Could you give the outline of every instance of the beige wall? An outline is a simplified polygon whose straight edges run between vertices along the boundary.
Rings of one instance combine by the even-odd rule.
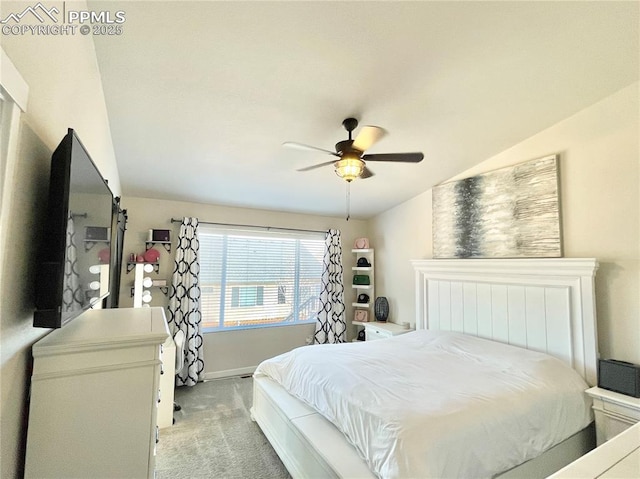
[[[367,234],[367,222],[360,220],[295,214],[271,211],[142,198],[124,197],[123,204],[129,218],[125,239],[124,251],[125,261],[131,253],[144,253],[148,229],[172,229],[172,242],[176,239],[180,223],[170,223],[171,218],[190,216],[198,217],[200,221],[303,229],[323,231],[332,228],[341,230],[342,234],[345,277],[345,302],[349,306],[354,300],[354,290],[350,287],[351,267],[355,265],[355,258],[350,251],[355,239]],[[245,330],[208,333],[204,337],[205,373],[207,378],[251,372],[260,361],[305,344],[305,339],[314,333],[314,325],[297,325]],[[166,279],[170,284],[175,251],[167,252],[160,246],[155,248],[161,253],[159,273],[152,273],[151,278]],[[120,307],[131,307],[133,303],[130,292],[135,273],[123,271],[120,300]],[[152,306],[168,306],[168,298],[155,289],[152,293]],[[347,321],[351,320],[352,308],[347,306]],[[355,333],[350,325],[348,331],[349,337]]]
[[[59,35],[55,36],[39,35],[2,35],[2,47],[29,84],[29,107],[23,118],[37,134],[43,144],[53,151],[69,128],[74,128],[89,153],[116,196],[122,193],[104,98],[104,94],[93,41],[91,35]],[[19,12],[28,6],[33,6],[34,2],[12,2],[2,1],[0,5],[0,15],[4,18],[9,12]],[[74,8],[81,10],[87,9],[86,2],[74,0]]]
[[[431,257],[431,242],[432,232],[430,212],[431,208],[431,191],[429,190],[381,214],[370,220],[370,239],[376,246],[376,296],[387,296],[390,310],[388,320],[396,323],[409,322],[415,325],[415,301],[414,272],[410,263],[411,259]]]
[[[596,277],[596,292],[600,356],[640,363],[640,198],[639,194],[640,174],[638,82],[462,173],[451,180],[462,178],[555,153],[560,154],[561,200],[565,257],[596,257],[601,264]],[[431,194],[430,190],[370,220],[371,238],[378,244],[376,277],[378,294],[389,296],[394,321],[415,321],[414,276],[407,259],[432,257],[431,224]]]
[[[2,213],[7,215],[9,241],[0,244],[2,284],[0,310],[0,478],[21,477],[23,468],[23,451],[26,429],[26,400],[30,374],[31,345],[50,331],[32,327],[35,260],[41,224],[47,201],[50,158],[52,151],[65,134],[68,127],[76,127],[83,142],[112,187],[119,194],[119,180],[111,142],[101,83],[99,77],[91,37],[80,36],[52,38],[44,36],[3,37],[2,46],[29,86],[29,100],[27,112],[22,115],[18,137],[18,150],[12,177],[7,180],[12,186],[10,200],[2,205]],[[19,11],[27,5],[2,2],[1,16],[15,9]]]

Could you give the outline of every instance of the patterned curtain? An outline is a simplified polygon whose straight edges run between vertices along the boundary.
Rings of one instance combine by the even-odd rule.
[[[65,260],[62,305],[63,311],[77,311],[82,309],[83,302],[83,294],[80,282],[80,277],[78,272],[77,249],[75,238],[75,228],[73,219],[71,213],[67,219],[66,238],[66,249]]]
[[[169,302],[169,325],[173,335],[179,330],[183,331],[186,337],[185,348],[184,366],[181,371],[176,374],[176,385],[183,385],[192,386],[203,379],[204,366],[202,345],[203,339],[201,328],[199,269],[198,253],[199,249],[198,231],[198,218],[183,218],[180,228]]]
[[[313,342],[317,344],[330,343],[341,343],[346,341],[346,329],[344,295],[341,237],[340,230],[328,230],[325,236],[325,251],[323,261],[322,283],[320,297],[320,309],[317,316],[316,329]]]

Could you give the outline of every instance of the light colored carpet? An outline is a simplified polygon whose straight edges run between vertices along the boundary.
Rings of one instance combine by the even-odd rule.
[[[208,478],[223,479],[290,479],[288,472],[258,426],[250,417],[250,408],[252,404],[252,377],[213,380],[201,383],[193,387],[176,387],[175,401],[183,408],[174,414],[175,424],[160,431],[160,440],[157,446],[156,479]]]

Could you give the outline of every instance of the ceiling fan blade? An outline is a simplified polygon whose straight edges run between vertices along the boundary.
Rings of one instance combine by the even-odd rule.
[[[386,130],[382,128],[375,126],[363,126],[354,141],[352,147],[360,151],[364,151],[370,148],[374,144],[387,134]]]
[[[295,149],[313,151],[318,151],[326,153],[335,156],[340,156],[335,152],[324,149],[304,144],[295,142],[284,142],[282,146]]]
[[[365,166],[361,175],[360,176],[361,179],[364,179],[369,178],[375,175],[369,168]]]
[[[335,163],[335,160],[330,160],[332,161],[325,162],[318,164],[313,165],[296,170],[302,172],[306,171],[309,171],[320,167],[329,165]]]
[[[396,162],[417,163],[423,160],[424,156],[422,152],[412,152],[410,153],[399,153],[377,154],[373,154],[363,155],[362,158],[365,161],[387,161]]]

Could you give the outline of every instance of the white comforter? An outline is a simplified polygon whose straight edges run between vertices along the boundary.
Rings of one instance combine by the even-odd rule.
[[[416,331],[385,340],[344,344],[305,346],[263,362],[254,374],[269,376],[292,394],[315,409],[340,429],[359,452],[374,473],[381,478],[415,478],[492,477],[532,458],[585,427],[593,420],[590,404],[584,392],[588,386],[578,374],[560,361],[547,355],[456,333],[433,331]]]

